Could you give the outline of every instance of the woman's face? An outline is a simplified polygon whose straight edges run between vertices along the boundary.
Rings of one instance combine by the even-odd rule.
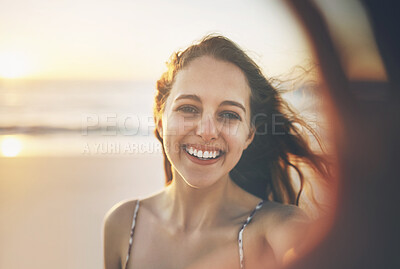
[[[255,133],[250,131],[250,108],[249,104],[250,90],[245,77],[240,68],[231,63],[215,59],[209,56],[203,56],[193,60],[187,67],[178,72],[175,82],[166,103],[162,119],[157,126],[162,135],[166,154],[173,167],[175,177],[182,177],[186,183],[195,188],[203,188],[212,185],[222,178],[227,176],[238,162],[244,150],[251,142]]]

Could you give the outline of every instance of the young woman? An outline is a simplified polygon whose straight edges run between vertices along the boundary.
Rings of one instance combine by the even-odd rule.
[[[156,124],[155,134],[162,144],[165,158],[166,188],[159,193],[146,199],[128,201],[114,206],[106,216],[104,231],[105,269],[124,268],[190,269],[205,268],[272,268],[285,262],[290,254],[297,253],[306,239],[308,218],[297,206],[301,190],[296,195],[290,176],[290,168],[294,168],[298,173],[302,184],[303,178],[298,162],[306,162],[322,174],[326,173],[323,159],[311,151],[306,141],[295,127],[295,122],[305,124],[293,115],[278,93],[265,78],[257,65],[233,42],[222,36],[207,36],[201,42],[173,55],[168,65],[168,69],[157,83],[154,113]]]

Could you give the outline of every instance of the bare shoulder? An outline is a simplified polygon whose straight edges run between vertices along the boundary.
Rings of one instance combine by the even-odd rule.
[[[113,226],[113,225],[118,223],[120,225],[122,221],[128,217],[129,217],[129,214],[133,212],[135,206],[136,206],[137,201],[136,199],[134,200],[126,200],[119,202],[112,207],[106,214],[104,218],[104,225],[107,226]]]
[[[264,237],[272,248],[278,261],[285,263],[288,258],[288,255],[293,255],[295,252],[299,254],[307,241],[308,231],[311,223],[310,219],[304,211],[295,205],[286,205],[274,202],[268,202],[263,207],[262,213]]]
[[[132,219],[135,206],[136,206],[137,200],[128,200],[126,201],[122,201],[113,206],[106,214],[104,218],[103,240],[104,248],[104,264],[106,269],[112,269],[121,268],[121,257],[122,253],[125,253],[125,249],[129,246],[126,245],[127,239],[129,237]]]
[[[264,218],[265,222],[266,220],[266,225],[273,229],[277,225],[281,226],[282,224],[286,224],[291,225],[289,224],[304,223],[309,223],[310,219],[304,211],[297,206],[293,205],[288,205],[270,201],[266,201],[262,209]]]

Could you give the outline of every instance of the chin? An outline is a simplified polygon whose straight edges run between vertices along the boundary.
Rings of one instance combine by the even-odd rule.
[[[211,187],[220,181],[223,180],[223,176],[217,178],[215,174],[211,175],[208,176],[203,174],[199,175],[194,175],[192,172],[190,176],[186,176],[182,175],[182,177],[186,184],[193,188],[200,189]]]

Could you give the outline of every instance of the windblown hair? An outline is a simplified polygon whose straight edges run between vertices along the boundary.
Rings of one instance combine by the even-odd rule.
[[[157,92],[155,97],[154,116],[156,123],[162,117],[167,99],[174,83],[177,73],[195,59],[204,56],[210,56],[216,59],[232,63],[241,69],[245,76],[251,91],[250,97],[251,123],[256,130],[254,140],[244,152],[239,162],[230,173],[231,178],[240,186],[247,191],[263,199],[298,205],[300,196],[304,186],[304,174],[300,164],[305,163],[315,171],[325,177],[329,176],[328,164],[324,157],[315,153],[311,149],[307,138],[296,125],[304,127],[312,133],[319,143],[319,139],[316,133],[303,120],[299,118],[282,98],[277,89],[273,87],[263,74],[258,65],[240,48],[235,43],[223,36],[208,35],[199,42],[182,51],[174,53],[167,64],[168,69],[157,82]],[[166,172],[166,186],[173,180],[171,166],[163,147],[165,174]],[[297,173],[300,181],[300,188],[296,193],[291,176],[290,169],[294,169]],[[163,140],[156,127],[155,134],[158,140],[163,144]]]

